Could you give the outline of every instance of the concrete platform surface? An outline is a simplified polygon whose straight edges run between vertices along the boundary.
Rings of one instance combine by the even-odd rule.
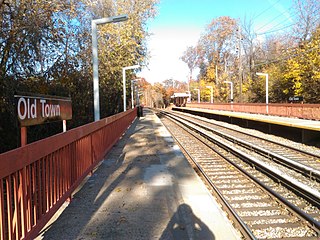
[[[74,196],[71,202],[57,218],[57,220],[47,225],[37,239],[147,239],[159,239],[164,240],[175,239],[232,240],[241,238],[235,230],[208,191],[156,115],[149,110],[144,110],[145,116],[135,121],[125,135],[113,148],[91,177],[87,179],[83,186]]]

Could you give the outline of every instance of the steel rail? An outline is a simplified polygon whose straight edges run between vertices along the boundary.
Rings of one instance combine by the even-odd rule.
[[[284,185],[292,191],[301,196],[319,208],[320,206],[320,197],[314,196],[312,192],[306,191],[305,186],[298,186],[294,184],[292,179],[288,179],[284,176],[281,176],[282,172],[278,172],[271,169],[267,166],[258,160],[239,150],[210,136],[204,133],[199,129],[193,127],[188,123],[184,122],[184,120],[177,119],[176,117],[168,116],[168,113],[165,114],[170,118],[172,118],[196,132],[208,140],[213,142],[220,147],[230,152],[236,156],[240,158],[249,164],[253,165],[265,174],[276,181],[283,183]],[[276,197],[280,196],[278,199],[285,204],[294,212],[298,215],[303,217],[307,221],[319,232],[320,230],[320,222],[312,218],[312,217],[301,210],[277,193],[271,189],[270,193]],[[230,164],[231,163],[234,165],[231,160]]]
[[[183,145],[174,135],[168,128],[167,129],[178,144],[188,156],[192,161],[200,172],[202,177],[204,177],[206,181],[214,191],[216,196],[217,196],[225,208],[226,212],[236,221],[234,223],[241,229],[238,229],[241,233],[245,239],[252,240],[256,240],[256,238],[253,234],[250,229],[232,207],[228,202],[221,192],[219,190],[214,184],[210,178],[203,169],[192,156]]]
[[[246,141],[239,139],[228,134],[214,129],[210,127],[201,125],[202,124],[197,123],[185,118],[174,114],[174,115],[194,124],[198,126],[214,133],[228,140],[243,146],[251,150],[255,150],[257,153],[262,154],[275,161],[279,164],[283,165],[287,167],[293,167],[293,169],[299,172],[305,176],[313,178],[317,181],[320,182],[320,171],[313,168],[292,160],[288,158],[282,156],[278,154],[260,147]],[[266,140],[246,133],[237,130],[229,129],[237,132],[243,134],[264,140]],[[309,154],[303,151],[304,152],[303,153],[314,156],[313,154]],[[299,152],[302,152],[298,149],[293,149]],[[281,145],[280,144],[273,142],[275,144]],[[283,145],[282,145],[282,146],[287,147]],[[214,123],[209,123],[212,124]]]
[[[268,142],[288,148],[296,151],[313,157],[320,158],[320,154],[312,153],[313,152],[308,152],[304,150],[297,148],[293,146],[289,146],[284,144],[283,143],[274,141],[275,140],[267,139],[263,138],[249,133],[234,129],[215,123],[212,122],[206,119],[199,119],[204,117],[190,114],[192,113],[187,113],[178,111],[176,111],[180,113],[178,114],[182,114],[184,115],[188,114],[187,116],[191,118],[197,119],[204,122],[230,130],[246,135],[252,137]],[[177,114],[175,113],[170,113],[175,115]]]

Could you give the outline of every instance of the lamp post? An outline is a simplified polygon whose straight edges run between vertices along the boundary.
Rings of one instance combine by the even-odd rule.
[[[198,103],[200,103],[200,89],[193,89],[196,90],[198,93]]]
[[[269,104],[268,95],[268,74],[266,73],[261,73],[257,72],[256,74],[259,76],[265,76],[266,78],[266,112],[268,115],[268,102]]]
[[[224,81],[224,83],[230,84],[230,98],[232,104],[233,102],[233,82],[229,81]]]
[[[130,66],[122,68],[123,80],[123,101],[124,113],[126,110],[126,72],[124,71],[137,68],[140,68],[140,65],[132,65],[134,66]]]
[[[92,33],[92,44],[93,64],[93,84],[94,104],[94,120],[96,121],[100,120],[100,115],[99,94],[99,88],[98,67],[98,50],[97,29],[97,25],[109,23],[114,23],[128,20],[128,16],[126,15],[118,15],[120,16],[115,16],[107,18],[95,19],[91,21]]]
[[[134,84],[140,79],[133,79],[135,80],[131,80],[131,100],[132,110],[134,107],[134,92],[133,94]]]
[[[190,87],[190,83],[192,78],[192,74],[190,72],[189,79],[187,76],[187,81],[188,93],[190,94],[187,100],[187,103],[190,103],[191,101],[191,96]]]
[[[213,87],[211,86],[207,86],[205,87],[210,88],[211,92],[210,90],[210,102],[213,103]]]

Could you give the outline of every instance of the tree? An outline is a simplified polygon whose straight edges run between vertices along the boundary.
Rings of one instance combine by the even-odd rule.
[[[165,102],[170,102],[170,96],[172,95],[167,95],[166,89],[164,87],[161,83],[155,83],[153,87],[153,97],[154,107],[159,108],[161,108],[165,106]]]
[[[79,40],[72,34],[79,32],[80,26],[78,31],[73,31],[75,27],[70,19],[75,19],[76,14],[80,12],[81,8],[77,2],[69,1],[64,2],[53,0],[49,2],[37,0],[15,0],[11,1],[1,1],[0,8],[0,22],[1,26],[0,31],[0,103],[0,137],[4,142],[0,147],[0,152],[5,151],[17,146],[17,142],[19,142],[17,121],[15,115],[14,100],[13,96],[16,91],[41,93],[46,94],[52,93],[52,79],[50,73],[55,66],[66,59],[71,55],[75,55],[73,49],[77,49],[76,42]],[[31,129],[29,136],[29,142],[36,139],[32,136],[37,136],[41,134],[34,134]]]
[[[128,14],[130,19],[126,23],[108,24],[99,27],[99,65],[101,116],[107,116],[119,112],[122,108],[122,78],[121,73],[122,67],[145,63],[147,59],[146,39],[150,36],[146,28],[146,21],[155,16],[157,0],[134,1],[114,0],[97,1],[85,0],[68,0],[64,1],[52,0],[48,1],[40,0],[14,0],[10,1],[0,1],[0,118],[0,152],[13,148],[19,140],[16,135],[18,127],[16,121],[13,96],[16,91],[30,92],[71,97],[73,101],[73,119],[68,123],[68,127],[75,127],[93,120],[93,107],[91,33],[91,19],[123,14]],[[35,128],[30,128],[29,135],[29,142],[62,130],[59,126],[43,134],[50,127],[43,125]],[[134,76],[134,72],[128,72],[128,83]],[[3,140],[5,144],[1,144]]]
[[[190,71],[195,67],[199,67],[200,71],[197,88],[201,88],[201,94],[204,99],[208,91],[204,86],[213,85],[215,99],[219,101],[226,101],[228,97],[228,90],[223,81],[233,81],[235,99],[243,99],[240,94],[244,93],[247,100],[255,102],[265,102],[265,80],[257,76],[255,72],[265,72],[269,74],[269,94],[270,102],[287,102],[288,98],[297,95],[303,95],[305,102],[314,103],[320,102],[319,95],[320,91],[319,76],[319,35],[320,19],[319,14],[320,4],[319,0],[295,0],[293,5],[295,20],[295,24],[291,24],[292,28],[287,28],[262,34],[258,38],[252,27],[252,20],[243,20],[240,32],[239,22],[229,17],[220,17],[215,19],[207,26],[198,43],[195,47],[188,47],[181,58],[188,64]]]
[[[305,41],[311,37],[312,33],[316,31],[320,24],[320,17],[319,13],[320,9],[320,4],[319,0],[295,0],[295,2],[294,7],[298,17],[297,16],[297,21],[294,30],[295,35],[299,41]]]
[[[200,39],[199,43],[200,47],[204,55],[203,60],[206,64],[206,66],[210,66],[212,64],[218,68],[218,74],[223,71],[225,71],[229,66],[235,59],[235,55],[237,47],[236,43],[238,26],[237,21],[229,17],[220,17],[216,19],[213,19],[211,23],[207,26],[205,32]],[[217,76],[215,76],[215,81],[217,84]]]
[[[188,47],[183,56],[182,55],[182,60],[187,63],[190,73],[196,67],[200,68],[199,80],[206,82],[213,86],[215,90],[215,98],[220,100],[220,90],[219,86],[226,80],[236,81],[236,78],[239,67],[239,61],[237,52],[239,35],[238,30],[239,30],[238,23],[236,20],[226,16],[211,20],[213,21],[210,24],[206,26],[205,32],[200,39],[197,46],[193,47]]]
[[[184,51],[182,58],[181,56],[182,61],[184,61],[187,65],[189,69],[190,73],[190,79],[192,76],[193,70],[197,67],[199,63],[199,59],[201,56],[197,47],[189,46],[185,52]]]
[[[320,91],[319,82],[320,84],[320,58],[319,54],[320,44],[320,27],[316,31],[311,34],[310,39],[298,48],[296,49],[295,53],[292,58],[288,59],[284,75],[284,79],[291,83],[292,87],[293,94],[297,96],[304,96],[304,101],[310,103],[319,103],[320,101],[319,97]]]
[[[123,1],[119,1],[119,7],[111,14],[115,15],[119,15],[127,13],[129,19],[125,23],[115,24],[106,24],[99,27],[99,33],[100,37],[99,42],[99,46],[104,46],[99,49],[100,62],[99,67],[101,90],[105,93],[101,96],[102,102],[107,106],[102,108],[101,116],[108,116],[117,112],[123,108],[121,96],[122,96],[122,81],[120,81],[122,77],[122,68],[128,66],[139,64],[140,65],[146,65],[147,57],[146,39],[148,38],[149,34],[145,28],[146,20],[153,17],[156,13],[154,6],[156,2],[155,0],[138,1]],[[130,87],[130,82],[134,77],[134,71],[127,71],[127,81],[126,85]],[[130,91],[127,91],[127,99],[129,100]]]

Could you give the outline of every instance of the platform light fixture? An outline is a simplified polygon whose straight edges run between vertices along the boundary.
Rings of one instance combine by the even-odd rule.
[[[92,33],[92,44],[93,64],[93,84],[94,104],[94,120],[96,121],[100,120],[100,113],[99,94],[99,85],[98,64],[98,50],[97,29],[97,25],[109,23],[115,23],[129,20],[127,15],[120,15],[118,16],[114,16],[107,18],[95,19],[91,21]]]
[[[123,106],[124,110],[123,110],[125,113],[126,109],[126,72],[124,71],[132,69],[140,68],[140,65],[133,65],[131,66],[124,67],[122,68],[123,80]]]
[[[198,103],[200,103],[200,89],[193,89],[198,92],[197,95],[198,93],[197,97],[198,95]]]
[[[131,107],[133,110],[134,106],[134,84],[141,79],[134,79],[132,80],[131,81]]]
[[[232,104],[233,102],[233,82],[229,81],[224,81],[224,83],[230,84],[230,98]]]
[[[207,86],[205,87],[210,88],[210,103],[213,103],[213,87],[211,86]]]
[[[268,110],[269,97],[268,96],[268,73],[261,73],[257,72],[256,75],[261,76],[265,76],[266,80],[266,113],[268,114],[269,111]]]

